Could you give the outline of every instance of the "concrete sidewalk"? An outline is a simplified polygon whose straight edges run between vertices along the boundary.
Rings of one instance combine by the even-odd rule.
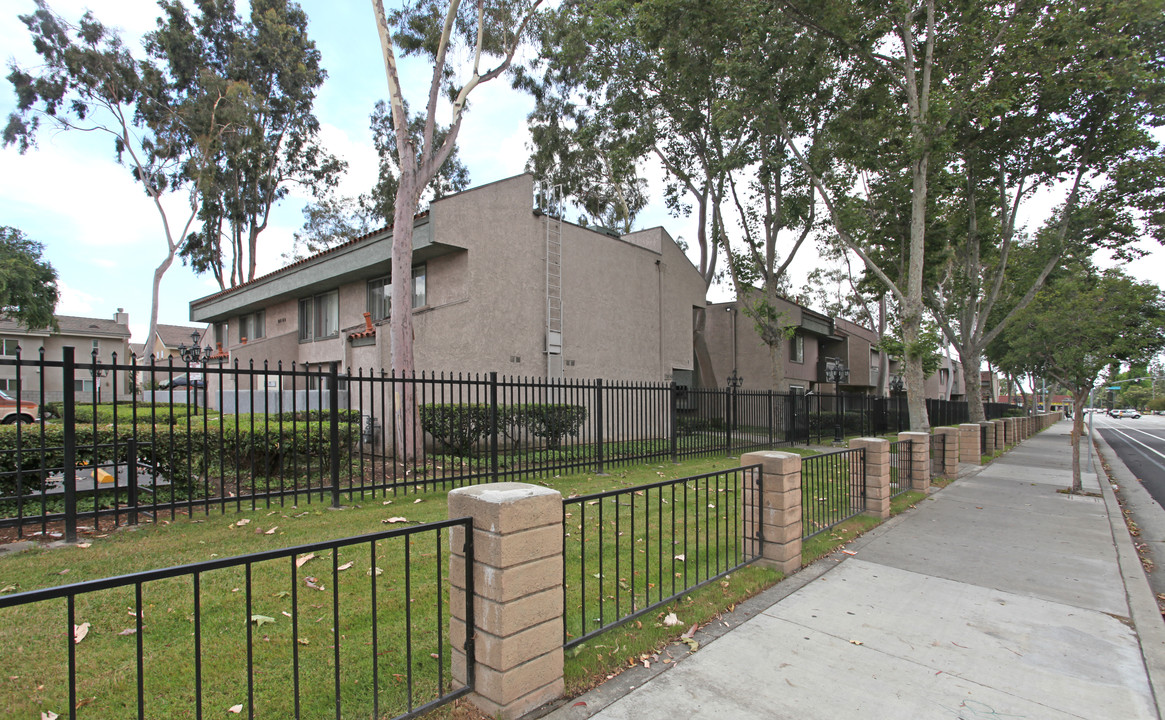
[[[837,554],[797,573],[706,629],[699,651],[674,664],[629,671],[547,715],[555,720],[686,718],[1031,718],[1161,718],[1155,686],[1165,659],[1165,629],[1108,483],[1085,476],[1085,489],[1103,496],[1070,496],[1056,491],[1070,485],[1069,422],[1062,422],[1031,438],[984,469],[968,467],[959,481],[851,544],[852,556]]]

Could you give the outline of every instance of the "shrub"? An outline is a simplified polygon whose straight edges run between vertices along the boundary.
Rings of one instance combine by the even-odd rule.
[[[559,450],[563,436],[576,436],[587,415],[586,408],[578,405],[560,404],[532,404],[526,405],[512,406],[507,414],[513,423],[524,428],[534,436],[545,439],[547,448],[551,450]]]
[[[453,454],[463,456],[468,455],[479,441],[490,432],[490,406],[482,404],[426,404],[419,407],[420,420],[422,429],[433,437],[447,450]]]

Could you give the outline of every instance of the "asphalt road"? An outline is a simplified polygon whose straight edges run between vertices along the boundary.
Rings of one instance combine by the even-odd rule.
[[[1097,413],[1094,418],[1094,427],[1135,476],[1141,480],[1143,485],[1158,504],[1165,508],[1165,416],[1146,415],[1138,419],[1125,418],[1121,419],[1110,418]]]

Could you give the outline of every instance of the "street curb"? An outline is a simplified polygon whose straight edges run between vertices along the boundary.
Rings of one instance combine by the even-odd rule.
[[[1103,446],[1110,466],[1121,469],[1130,477],[1135,477],[1097,432],[1088,450],[1093,453],[1098,483],[1104,498],[1130,612],[1130,619],[1139,642],[1150,686],[1159,718],[1165,718],[1165,623],[1125,522],[1124,517],[1112,486],[1104,472],[1097,446]]]

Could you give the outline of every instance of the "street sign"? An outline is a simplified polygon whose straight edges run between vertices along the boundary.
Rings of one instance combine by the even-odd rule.
[[[1117,386],[1109,386],[1105,389],[1110,390],[1117,390],[1121,389],[1119,385]]]

